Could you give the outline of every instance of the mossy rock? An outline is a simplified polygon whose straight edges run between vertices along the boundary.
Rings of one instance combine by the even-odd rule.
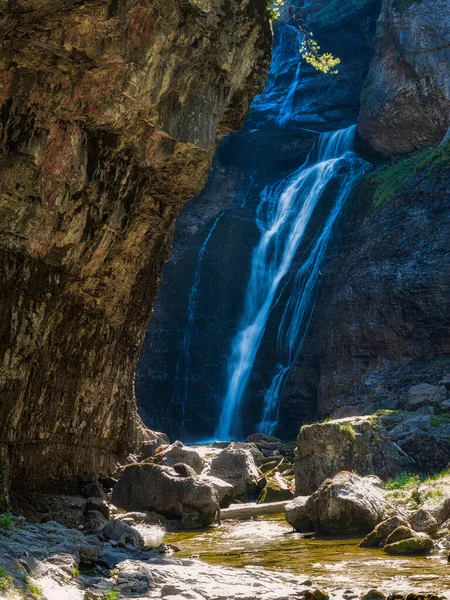
[[[418,533],[413,537],[389,544],[384,547],[385,552],[391,555],[424,555],[430,553],[433,549],[434,545],[432,539],[424,533]]]

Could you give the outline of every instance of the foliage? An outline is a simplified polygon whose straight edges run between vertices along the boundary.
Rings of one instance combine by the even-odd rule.
[[[418,475],[406,472],[400,474],[394,478],[387,481],[385,485],[385,489],[389,490],[404,489],[411,489],[417,486],[420,481],[420,479]]]
[[[340,59],[335,57],[330,53],[320,53],[320,47],[316,41],[312,37],[312,32],[310,32],[308,37],[301,43],[300,51],[305,61],[319,71],[326,73],[337,74],[338,70],[335,68],[341,63]]]
[[[94,574],[96,570],[96,566],[93,562],[89,561],[81,561],[79,567],[79,573],[83,574],[84,575],[92,575]]]
[[[351,424],[340,424],[339,429],[340,427],[340,431],[345,431],[347,434],[351,442],[354,442],[356,439],[356,434]]]
[[[14,523],[13,516],[9,513],[2,513],[4,514],[0,514],[0,529],[7,530],[12,530],[14,527]]]
[[[120,593],[112,588],[111,588],[108,593],[107,593],[103,596],[104,600],[117,600],[120,598],[119,594]]]
[[[290,17],[303,36],[304,40],[300,48],[300,53],[305,61],[319,71],[324,73],[337,74],[338,72],[336,68],[340,63],[340,59],[335,57],[330,53],[321,53],[319,44],[313,37],[313,33],[305,31],[302,18],[298,16],[295,10],[288,0],[266,0],[266,6],[271,19],[275,19],[279,17],[279,11],[281,6],[286,6],[288,10]],[[351,0],[356,3],[365,2],[368,0]]]
[[[42,589],[28,578],[25,578],[26,592],[25,598],[28,600],[45,600],[45,598]]]
[[[450,415],[446,414],[442,414],[442,415],[431,416],[430,419],[430,423],[432,427],[440,427],[441,425],[448,424],[450,423]]]
[[[438,175],[444,171],[448,171],[450,167],[450,142],[436,148],[422,150],[414,153],[406,158],[398,160],[394,165],[385,165],[366,175],[365,182],[373,191],[374,206],[376,207],[393,198],[410,179],[415,175],[421,172],[425,172],[429,178]]]
[[[2,591],[6,591],[11,585],[13,580],[11,576],[4,568],[0,566],[0,590]]]
[[[269,14],[270,19],[274,20],[280,16],[279,13],[279,7],[283,5],[284,4],[284,0],[266,0],[266,8]]]
[[[80,574],[80,572],[78,568],[76,567],[75,566],[72,570],[72,576],[75,578],[79,576]]]

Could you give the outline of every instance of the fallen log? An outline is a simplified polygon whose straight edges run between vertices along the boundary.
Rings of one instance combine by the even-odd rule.
[[[218,514],[218,521],[234,519],[248,519],[259,516],[284,513],[285,506],[290,501],[282,501],[278,502],[257,504],[252,503],[231,505],[229,508],[221,509]]]

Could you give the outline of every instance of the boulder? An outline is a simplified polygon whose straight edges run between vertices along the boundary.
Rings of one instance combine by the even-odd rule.
[[[432,539],[427,534],[420,532],[413,532],[414,536],[390,544],[386,544],[384,548],[385,552],[392,555],[422,555],[427,554],[433,550],[434,545]]]
[[[328,478],[333,477],[341,471],[353,471],[362,476],[374,474],[384,480],[391,478],[408,468],[409,462],[395,444],[386,435],[382,426],[377,419],[370,416],[344,418],[327,422],[303,426],[299,433],[295,455],[295,475],[296,493],[300,495],[311,495]]]
[[[309,497],[299,496],[286,505],[285,510],[285,517],[287,522],[298,532],[305,533],[314,531],[314,526],[306,511],[306,504]]]
[[[446,416],[420,414],[421,410],[403,413],[387,433],[388,437],[410,457],[415,462],[413,470],[421,472],[436,472],[444,470],[450,462],[450,424]],[[410,466],[405,469],[405,471],[412,470]],[[381,421],[385,422],[384,416]]]
[[[395,530],[401,526],[409,527],[409,524],[406,520],[399,516],[395,515],[379,523],[372,532],[368,534],[360,544],[361,547],[377,547]]]
[[[198,452],[194,449],[183,445],[181,441],[175,441],[172,445],[166,446],[160,446],[155,450],[154,457],[155,463],[170,466],[179,463],[183,463],[193,468],[195,472],[199,474],[203,471],[204,465],[204,461]]]
[[[430,512],[423,508],[418,510],[410,517],[409,521],[412,528],[414,530],[417,532],[423,532],[429,534],[433,534],[437,532],[438,528],[438,523],[436,519]]]
[[[86,507],[86,511],[97,511],[103,514],[106,519],[110,519],[110,508],[107,502],[100,498],[97,497],[87,498]]]
[[[415,537],[416,533],[408,526],[399,526],[391,533],[387,536],[385,545],[389,545],[408,539]]]
[[[314,528],[317,533],[332,534],[365,534],[373,530],[376,525],[383,520],[386,508],[386,504],[383,493],[378,486],[381,482],[373,477],[360,477],[353,473],[341,472],[332,479],[327,479],[314,494],[309,497],[306,503],[306,511],[314,524]]]
[[[248,450],[252,455],[254,459],[256,465],[259,466],[263,465],[266,461],[265,455],[261,452],[255,443],[233,442],[231,447],[235,449],[241,449]]]
[[[210,484],[215,490],[217,494],[220,508],[226,508],[230,505],[233,500],[235,495],[235,491],[234,486],[230,484],[221,479],[211,476],[203,475],[200,480],[204,481]]]
[[[217,492],[211,484],[196,477],[185,477],[181,475],[173,468],[151,464],[142,463],[126,466],[112,494],[112,500],[113,504],[126,510],[137,511],[154,511],[168,518],[181,519],[185,513],[197,509],[202,516],[201,521],[202,525],[208,525],[212,523],[219,506]]]
[[[258,503],[266,503],[277,502],[285,500],[289,500],[294,497],[293,486],[290,482],[283,478],[283,477],[278,471],[266,478],[266,483],[258,499]]]
[[[413,411],[424,406],[433,406],[445,402],[447,395],[447,388],[444,386],[436,386],[425,383],[420,383],[410,388],[408,394],[408,401],[407,405],[408,409]]]
[[[136,547],[140,547],[144,546],[144,540],[140,533],[135,529],[121,520],[119,519],[115,519],[108,524],[102,531],[102,538],[116,542],[120,545],[130,544]]]
[[[236,449],[231,445],[216,456],[211,462],[209,475],[216,477],[225,481],[234,486],[236,497],[247,496],[254,494],[257,488],[256,481],[259,475],[254,459],[250,451],[242,448]]]
[[[255,445],[265,458],[266,457],[283,454],[285,450],[285,444],[279,439],[273,436],[266,434],[259,433],[255,433],[248,436],[247,441],[249,443],[255,444]]]

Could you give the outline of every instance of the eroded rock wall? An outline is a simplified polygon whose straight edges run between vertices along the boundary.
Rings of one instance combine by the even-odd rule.
[[[384,0],[377,28],[376,52],[369,71],[361,97],[362,102],[358,128],[360,134],[378,151],[389,155],[409,152],[441,140],[450,125],[450,13],[448,0]]]
[[[133,377],[145,327],[150,317],[161,266],[169,252],[174,221],[182,205],[202,189],[215,145],[224,134],[239,127],[253,96],[262,88],[270,56],[271,33],[264,0],[115,0],[69,1],[21,0],[0,6],[0,111],[0,254],[1,278],[0,323],[0,453],[3,479],[12,474],[13,487],[30,487],[72,481],[76,475],[109,470],[117,458],[133,449],[136,434]]]

